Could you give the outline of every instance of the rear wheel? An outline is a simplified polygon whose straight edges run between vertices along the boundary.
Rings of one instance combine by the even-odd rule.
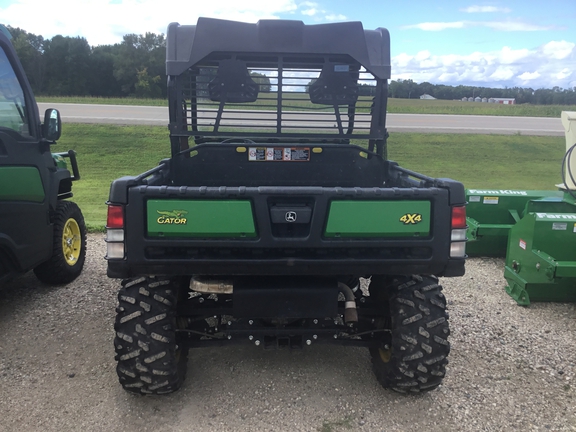
[[[114,342],[116,352],[117,372],[121,384],[126,391],[138,394],[164,394],[174,392],[182,385],[186,374],[188,350],[178,346],[176,338],[176,305],[180,286],[178,281],[157,277],[145,277],[137,279],[124,280],[118,296],[119,302],[115,324],[116,336]]]
[[[53,249],[51,258],[38,266],[33,270],[39,280],[47,284],[65,284],[71,282],[79,276],[82,270],[85,261],[86,247],[86,229],[84,219],[80,209],[75,202],[68,201],[59,201],[56,210],[54,220]]]
[[[370,352],[375,375],[382,386],[400,392],[421,392],[431,390],[439,386],[445,374],[450,346],[447,339],[450,334],[446,309],[446,301],[436,277],[415,275],[393,280],[387,280],[378,276],[372,278],[370,289],[371,297],[375,298],[377,307],[384,309],[385,315],[376,326],[382,328],[390,328],[391,336],[382,337],[380,346],[371,348]]]

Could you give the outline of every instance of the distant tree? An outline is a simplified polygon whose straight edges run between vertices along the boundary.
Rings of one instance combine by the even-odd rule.
[[[115,58],[118,54],[119,48],[119,44],[113,45],[104,45],[93,48],[89,63],[88,84],[88,88],[89,94],[93,96],[106,97],[123,96],[121,86],[114,76],[114,68]]]
[[[35,93],[41,93],[43,90],[45,70],[45,60],[43,56],[44,50],[44,38],[28,32],[19,28],[7,27],[13,38],[11,40],[26,73],[31,86]]]
[[[45,42],[44,47],[44,55],[46,63],[46,85],[43,92],[52,95],[62,95],[67,96],[88,94],[89,57],[90,59],[91,49],[86,39],[78,37],[73,38],[57,35],[50,40]]]
[[[389,96],[393,98],[401,98],[401,80],[392,80],[390,83],[388,88]]]
[[[552,94],[551,90],[547,89],[537,89],[534,93],[534,103],[539,104],[552,104]]]
[[[145,98],[157,98],[161,97],[161,89],[159,85],[160,77],[159,75],[153,76],[149,75],[146,67],[145,67],[137,72],[137,80],[135,84],[135,96]]]
[[[417,88],[418,96],[420,96],[424,94],[428,94],[432,96],[437,97],[435,94],[434,89],[434,85],[428,82],[419,83]]]
[[[403,81],[403,85],[406,89],[408,96],[409,99],[413,97],[418,97],[420,96],[415,94],[418,87],[418,83],[417,85],[413,80],[409,79]]]
[[[358,89],[358,95],[361,96],[374,96],[376,93],[376,87],[375,85],[363,84],[359,84]]]
[[[405,80],[401,80],[391,81],[389,88],[389,93],[391,97],[400,98],[410,98],[419,97],[418,90],[418,84],[411,79]]]
[[[255,82],[259,85],[259,91],[262,92],[270,92],[271,90],[271,85],[269,77],[262,73],[255,72],[251,72],[250,75]]]
[[[130,34],[124,36],[123,41],[120,45],[114,63],[114,76],[120,84],[122,92],[126,95],[136,95],[136,85],[140,80],[144,79],[150,87],[146,90],[152,94],[158,94],[161,96],[166,96],[166,81],[165,66],[166,42],[163,34],[157,35],[153,33],[147,33],[143,35]],[[143,89],[141,81],[139,92]],[[144,78],[144,69],[145,75],[150,78]]]

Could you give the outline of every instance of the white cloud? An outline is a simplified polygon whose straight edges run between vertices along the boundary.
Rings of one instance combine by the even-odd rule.
[[[442,74],[438,76],[438,79],[439,83],[449,83],[453,82],[458,79],[459,75],[455,72],[443,72]]]
[[[403,29],[419,29],[425,31],[442,31],[448,29],[459,29],[475,27],[486,27],[494,30],[515,32],[522,31],[542,31],[554,29],[554,26],[543,26],[517,21],[456,21],[452,22],[427,22],[409,25],[400,27]]]
[[[540,77],[541,76],[539,72],[535,71],[536,72],[525,72],[518,76],[518,78],[525,81],[529,81],[534,80]]]
[[[490,76],[488,77],[490,81],[494,82],[495,81],[505,81],[509,80],[514,77],[515,72],[512,68],[503,66],[498,66]]]
[[[455,28],[465,28],[465,22],[428,22],[411,25],[401,27],[405,29],[413,28],[417,28],[424,31],[441,31],[446,29]]]
[[[483,26],[499,31],[507,31],[511,32],[522,31],[541,31],[550,30],[554,28],[553,26],[543,26],[515,21],[489,21],[487,22],[481,22],[475,23],[476,25]]]
[[[404,53],[402,53],[393,58],[393,63],[395,63],[400,69],[407,68],[410,64],[414,58],[414,57]]]
[[[343,21],[347,19],[346,15],[339,14],[335,14],[328,11],[320,8],[319,4],[315,2],[306,1],[300,3],[299,6],[301,14],[307,16],[314,17],[314,21],[318,22],[325,21]]]
[[[343,21],[347,19],[348,18],[344,15],[340,14],[328,14],[330,15],[326,15],[325,18],[328,21]]]
[[[198,1],[163,0],[161,5],[155,0],[124,0],[120,2],[113,0],[50,0],[49,7],[44,0],[18,0],[4,8],[0,8],[0,15],[2,22],[48,38],[58,34],[85,37],[91,45],[121,43],[123,35],[131,33],[142,34],[146,32],[165,33],[169,22],[178,21],[182,24],[194,24],[200,16],[204,16],[248,22],[255,22],[260,19],[277,18],[282,14],[294,12],[298,9],[295,0],[251,0],[247,2],[228,0],[202,2]]]
[[[505,45],[499,53],[498,57],[498,61],[503,64],[512,64],[520,62],[523,59],[527,58],[531,55],[531,51],[527,49],[514,50],[506,46]]]
[[[316,15],[319,12],[315,9],[314,8],[310,9],[302,10],[301,12],[303,15],[312,16]]]
[[[417,53],[415,57],[417,61],[423,61],[430,58],[431,55],[429,51],[428,50],[424,50]]]
[[[315,22],[344,21],[347,16],[322,9],[317,2],[292,0],[249,0],[245,1],[227,0],[198,1],[164,0],[160,3],[156,0],[50,0],[48,8],[46,0],[13,0],[11,4],[0,8],[1,21],[14,27],[19,27],[31,33],[49,38],[59,34],[66,36],[80,36],[86,38],[91,46],[120,43],[124,35],[133,33],[142,34],[149,32],[165,34],[169,23],[177,20],[181,24],[195,24],[200,16],[255,23],[261,19],[274,19],[287,14],[300,14],[312,18]]]
[[[506,46],[497,51],[483,52],[476,51],[466,55],[435,55],[428,51],[422,51],[414,55],[403,53],[392,58],[392,79],[411,79],[417,82],[427,81],[431,83],[453,85],[481,85],[499,87],[529,86],[533,88],[550,88],[554,86],[565,88],[572,88],[575,82],[576,60],[576,44],[564,41],[552,41],[537,48],[515,50]]]
[[[468,6],[470,7],[460,9],[460,11],[468,13],[496,13],[494,12],[503,13],[508,13],[512,11],[510,10],[512,9],[493,6],[484,6],[475,5],[471,6]]]
[[[317,14],[318,14],[319,10],[318,9],[318,4],[314,2],[306,1],[301,3],[300,2],[299,6],[302,10],[301,11],[302,14],[308,16],[313,16]]]
[[[566,58],[572,54],[574,54],[575,43],[564,41],[552,41],[542,46],[542,51],[545,56],[555,59],[561,60]]]
[[[570,69],[566,68],[559,72],[558,73],[556,76],[557,79],[562,80],[571,76],[573,73]]]

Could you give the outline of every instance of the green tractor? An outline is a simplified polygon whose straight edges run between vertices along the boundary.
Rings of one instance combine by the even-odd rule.
[[[37,105],[32,91],[21,64],[11,43],[8,31],[0,24],[0,284],[13,276],[32,270],[41,281],[48,284],[64,284],[72,281],[81,273],[85,259],[86,229],[83,216],[79,207],[67,199],[72,197],[72,182],[80,178],[75,153],[71,150],[64,153],[52,153],[49,148],[61,135],[61,120],[59,112],[54,109],[47,109],[41,124]],[[66,159],[70,162],[72,173],[68,170]]]

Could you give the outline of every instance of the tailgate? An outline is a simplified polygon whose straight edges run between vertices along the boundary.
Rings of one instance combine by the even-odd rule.
[[[121,277],[144,274],[222,274],[251,275],[284,274],[288,275],[365,274],[433,274],[456,275],[464,272],[464,259],[450,259],[451,235],[451,210],[453,205],[463,205],[463,202],[451,203],[449,189],[440,187],[424,188],[345,188],[284,186],[280,187],[202,187],[186,186],[174,187],[137,185],[129,188],[127,196],[125,241],[126,253],[123,260],[109,260],[109,274]]]

